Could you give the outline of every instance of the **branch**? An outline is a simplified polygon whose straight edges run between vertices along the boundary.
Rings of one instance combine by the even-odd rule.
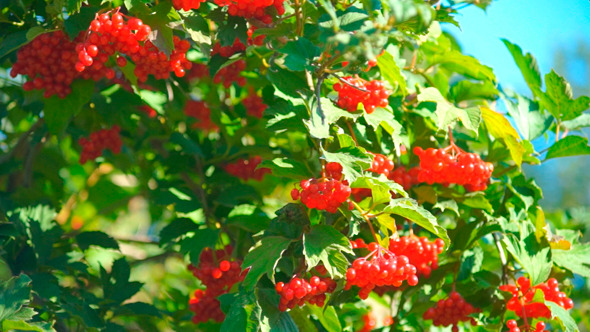
[[[341,82],[349,86],[358,90],[366,93],[370,93],[370,91],[359,87],[353,84],[352,84],[336,74],[332,73],[329,74],[335,77]]]

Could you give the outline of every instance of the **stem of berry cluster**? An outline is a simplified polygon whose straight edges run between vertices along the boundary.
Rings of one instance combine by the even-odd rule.
[[[352,84],[336,74],[332,73],[329,74],[335,77],[341,82],[353,88],[366,93],[367,93],[371,92],[367,90],[359,87],[353,84]]]
[[[356,202],[352,201],[351,201],[353,205],[361,214],[361,215],[366,222],[368,224],[376,243],[379,243],[379,240],[373,227],[371,222],[366,213]]]

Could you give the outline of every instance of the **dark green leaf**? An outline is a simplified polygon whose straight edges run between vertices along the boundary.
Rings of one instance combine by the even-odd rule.
[[[210,229],[206,228],[204,229],[200,229],[194,232],[193,236],[188,236],[180,241],[180,251],[184,254],[188,254],[190,258],[191,263],[196,266],[199,262],[201,251],[207,247],[214,248],[218,238],[219,234],[219,229]]]
[[[553,122],[553,118],[549,113],[543,114],[541,113],[537,104],[525,97],[512,93],[511,94],[515,99],[515,101],[511,100],[507,94],[503,93],[501,97],[505,104],[509,115],[513,118],[520,133],[525,140],[532,140],[538,137],[547,131]]]
[[[243,269],[250,268],[250,269],[242,284],[246,290],[253,290],[258,281],[263,275],[267,274],[271,280],[274,280],[274,272],[279,260],[284,252],[292,242],[292,240],[278,236],[270,236],[262,239],[245,257],[242,265]]]
[[[28,317],[24,317],[18,313],[25,306],[30,303],[31,284],[31,280],[27,275],[21,274],[20,276],[14,277],[0,284],[0,321],[14,319],[18,316],[18,320],[28,320],[32,318],[35,312],[30,309]]]
[[[342,165],[344,178],[350,182],[348,183],[352,183],[360,176],[362,171],[369,168],[372,161],[372,159],[363,149],[356,147],[351,148],[344,148],[337,151],[339,152],[333,153],[322,150],[322,152],[327,162],[336,162]]]
[[[377,58],[377,63],[382,76],[390,83],[392,87],[399,87],[398,91],[399,91],[401,95],[405,96],[407,92],[406,80],[401,71],[399,67],[396,63],[394,58],[392,54],[386,51]]]
[[[513,234],[507,233],[503,241],[507,249],[519,264],[528,272],[532,284],[535,285],[546,281],[549,276],[553,264],[550,255],[550,250],[549,246],[542,248],[536,241],[534,234],[531,234],[525,238],[520,240]]]
[[[127,303],[117,308],[114,315],[126,315],[130,316],[141,315],[161,317],[160,311],[155,307],[151,304],[143,302],[133,302],[131,303]]]
[[[497,99],[499,93],[495,86],[490,81],[476,82],[469,81],[463,80],[452,86],[450,91],[450,95],[454,102],[458,103],[462,101],[469,100],[486,99],[493,100]]]
[[[92,245],[101,247],[119,250],[119,246],[116,240],[105,233],[100,231],[89,231],[87,232],[82,232],[76,236],[76,240],[80,249],[84,251],[88,249]]]
[[[574,100],[572,90],[570,84],[553,70],[548,74],[545,77],[547,88],[547,94],[548,99],[544,99],[543,102],[548,111],[559,120],[570,120],[575,118],[582,114],[582,112],[589,108],[590,104],[590,98],[586,96],[582,96]]]
[[[468,129],[477,134],[479,125],[481,121],[481,111],[477,108],[462,109],[455,106],[446,100],[442,95],[439,90],[433,87],[429,87],[421,91],[421,92],[418,96],[418,101],[423,102],[436,102],[436,113],[438,121],[438,126],[439,130],[447,130],[449,126],[458,120],[462,122],[466,129]]]
[[[294,71],[313,70],[312,63],[314,58],[319,56],[321,54],[319,47],[310,42],[308,39],[301,37],[296,40],[288,42],[281,50],[281,52],[287,55],[285,59],[285,66],[289,69]]]
[[[309,171],[304,164],[295,160],[286,158],[276,158],[272,160],[263,160],[259,167],[263,167],[271,169],[273,175],[278,177],[285,178],[283,177],[299,180],[310,177]]]
[[[540,90],[542,82],[541,81],[541,77],[537,63],[535,58],[529,53],[524,56],[522,49],[517,45],[510,43],[507,39],[502,39],[503,43],[505,44],[508,49],[521,72],[525,80],[533,93]]]
[[[346,271],[346,265],[343,270],[340,266],[333,266],[330,257],[338,254],[342,252],[346,252],[352,254],[352,248],[347,237],[332,227],[327,225],[314,225],[309,233],[304,235],[303,239],[305,260],[309,269],[310,269],[316,266],[321,262],[328,270],[332,277],[342,277]]]
[[[161,230],[159,234],[160,238],[160,244],[166,244],[178,238],[187,234],[187,233],[197,231],[199,227],[195,222],[187,218],[180,218],[174,220]]]
[[[73,116],[77,115],[85,104],[90,101],[94,91],[94,81],[90,80],[76,80],[72,85],[72,91],[67,97],[62,99],[54,95],[46,100],[44,110],[45,118],[49,131],[53,134],[59,134],[64,131]]]

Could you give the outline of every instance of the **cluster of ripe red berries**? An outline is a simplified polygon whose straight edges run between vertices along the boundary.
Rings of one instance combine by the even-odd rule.
[[[404,167],[396,167],[393,171],[389,173],[388,179],[393,181],[401,185],[406,191],[420,182],[418,180],[419,168],[415,167],[408,169]]]
[[[462,185],[469,191],[474,191],[485,190],[494,168],[492,164],[482,161],[479,155],[465,152],[452,143],[447,148],[441,149],[428,148],[426,151],[419,147],[414,148],[414,152],[420,159],[420,167],[418,175],[418,180],[429,184],[440,183],[444,185],[455,184]]]
[[[333,89],[338,92],[338,96],[337,105],[342,108],[350,112],[356,112],[360,102],[364,107],[365,111],[370,114],[374,111],[376,107],[386,107],[388,104],[388,98],[391,92],[386,89],[383,81],[374,80],[372,81],[367,81],[358,77],[348,77],[341,78],[348,83],[337,82],[339,83],[334,84]]]
[[[432,320],[434,326],[448,326],[452,325],[452,331],[457,332],[458,328],[457,324],[460,322],[466,322],[470,321],[472,325],[476,325],[475,320],[468,316],[477,311],[471,304],[467,303],[459,293],[452,291],[448,298],[439,300],[436,306],[427,310],[422,317],[426,320]]]
[[[326,164],[325,168],[324,177],[317,179],[309,179],[300,181],[301,190],[294,188],[291,192],[291,197],[295,200],[301,199],[301,202],[305,204],[308,208],[314,208],[320,210],[324,210],[331,213],[336,213],[341,204],[347,200],[351,194],[351,189],[346,180],[342,181],[342,167],[339,163],[331,162]]]
[[[19,49],[17,53],[17,59],[12,68],[10,74],[13,78],[20,74],[28,76],[28,81],[22,86],[25,91],[44,89],[44,97],[48,98],[54,95],[64,99],[71,91],[71,85],[73,81],[82,76],[75,70],[75,65],[77,61],[77,56],[75,51],[76,43],[71,41],[63,31],[55,31],[50,33],[46,33],[36,37],[32,42]],[[89,71],[88,75],[95,80],[102,78],[105,74],[101,71]]]
[[[264,103],[261,97],[257,95],[255,91],[250,90],[249,95],[241,101],[246,109],[248,115],[258,118],[262,118],[263,114],[267,107]]]
[[[217,127],[211,119],[211,111],[205,102],[201,101],[190,100],[186,102],[184,109],[184,114],[190,117],[192,117],[197,120],[192,127],[197,128],[207,131],[212,131],[217,129]]]
[[[174,8],[177,10],[191,11],[189,10],[193,9],[197,9],[200,7],[201,3],[205,2],[207,0],[172,0]]]
[[[551,318],[551,313],[549,308],[542,302],[532,302],[536,291],[540,290],[543,292],[545,300],[554,302],[560,306],[567,310],[573,308],[573,301],[563,292],[559,291],[559,284],[557,280],[553,278],[548,279],[547,283],[541,283],[532,287],[529,279],[525,277],[519,277],[517,280],[517,285],[504,285],[500,286],[500,290],[504,291],[511,292],[513,297],[507,302],[507,309],[514,312],[521,318]]]
[[[89,139],[83,137],[79,139],[78,143],[82,146],[83,149],[80,156],[79,163],[84,164],[89,160],[93,160],[102,155],[103,149],[110,149],[114,154],[120,153],[122,144],[119,133],[120,129],[119,127],[115,125],[110,129],[104,129],[91,133]]]
[[[222,84],[225,88],[229,88],[234,81],[240,86],[244,86],[246,83],[246,78],[240,75],[246,68],[246,63],[244,59],[240,59],[218,70],[213,79],[214,84]],[[243,52],[247,47],[237,38],[236,38],[233,45],[222,47],[218,42],[214,46],[211,55],[219,54],[223,57],[229,57],[236,53]]]
[[[405,255],[409,260],[410,264],[414,265],[417,270],[417,274],[429,278],[432,270],[438,268],[438,255],[444,250],[444,241],[440,239],[431,242],[427,237],[418,237],[414,235],[404,236],[395,239],[390,239],[389,250],[393,253],[399,255]]]
[[[381,154],[374,154],[374,157],[371,166],[368,170],[372,172],[385,175],[387,177],[389,176],[390,172],[392,172],[394,168],[394,164],[392,160],[389,159],[385,156]]]
[[[217,322],[223,321],[225,317],[220,307],[220,303],[217,298],[219,295],[227,293],[235,283],[242,281],[246,274],[241,270],[241,261],[232,260],[230,256],[233,250],[232,246],[226,246],[224,249],[214,250],[210,248],[206,248],[201,252],[198,266],[190,265],[187,268],[192,271],[193,275],[201,281],[206,287],[205,291],[200,290],[195,291],[195,296],[189,300],[189,309],[195,313],[192,319],[195,324],[208,321],[211,319]]]
[[[405,280],[411,286],[415,286],[418,282],[417,271],[415,266],[410,263],[408,258],[404,255],[396,255],[374,242],[367,245],[367,247],[370,252],[367,256],[358,258],[353,263],[346,273],[346,282],[345,289],[349,289],[353,286],[357,286],[360,288],[359,295],[360,299],[366,299],[371,291],[377,286],[389,286],[400,287]]]
[[[257,168],[262,161],[261,156],[255,156],[248,159],[240,159],[233,163],[225,165],[225,171],[232,175],[242,179],[246,181],[251,179],[257,181],[261,181],[265,175],[271,173],[271,170],[268,168]]]
[[[79,61],[75,65],[78,72],[83,72],[88,66],[98,70],[105,68],[105,77],[114,76],[114,71],[106,69],[105,65],[111,55],[119,54],[116,60],[117,65],[123,67],[128,62],[124,55],[128,56],[135,64],[135,74],[140,82],[145,82],[149,73],[158,79],[167,79],[172,70],[179,78],[185,75],[185,69],[190,69],[192,63],[186,59],[186,53],[190,47],[189,41],[181,41],[178,37],[174,37],[174,49],[169,59],[166,54],[149,41],[146,41],[151,31],[150,27],[137,18],[126,17],[117,9],[98,15],[91,23],[84,41],[76,46]]]
[[[227,6],[229,15],[243,17],[247,19],[256,19],[261,21],[266,24],[272,23],[272,18],[271,14],[268,10],[272,6],[273,6],[278,16],[283,15],[285,11],[283,2],[285,0],[214,0],[215,4],[222,7]]]
[[[293,308],[297,305],[302,306],[306,303],[323,307],[326,299],[326,293],[332,293],[335,289],[337,285],[335,281],[328,277],[324,277],[312,276],[308,281],[303,278],[293,277],[288,283],[279,282],[276,284],[275,289],[280,296],[279,309],[281,311],[285,311]]]
[[[548,332],[548,330],[545,330],[546,325],[544,322],[540,321],[534,326],[536,327],[529,326],[526,322],[523,326],[519,327],[517,321],[513,319],[511,319],[507,321],[506,326],[508,327],[509,331],[510,332]]]

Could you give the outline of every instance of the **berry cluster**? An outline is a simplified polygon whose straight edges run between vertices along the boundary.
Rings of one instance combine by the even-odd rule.
[[[475,320],[468,316],[477,311],[471,304],[467,303],[459,293],[453,291],[448,298],[439,300],[436,306],[427,310],[423,315],[423,319],[428,320],[432,320],[434,326],[447,326],[452,325],[452,331],[455,332],[459,330],[457,324],[460,322],[466,322],[470,321],[471,325],[476,325]]]
[[[504,285],[500,286],[500,290],[512,293],[512,297],[507,304],[507,309],[516,313],[519,317],[536,318],[551,318],[551,313],[548,307],[542,302],[532,302],[535,294],[537,290],[542,290],[545,300],[555,302],[560,306],[567,310],[573,308],[573,301],[563,292],[559,291],[559,285],[556,279],[551,278],[545,283],[541,283],[532,287],[529,279],[525,277],[520,277],[516,280],[518,285]]]
[[[241,268],[241,262],[231,259],[231,254],[234,249],[230,246],[226,246],[224,249],[214,250],[210,248],[206,248],[201,252],[198,266],[190,265],[187,268],[192,271],[193,275],[197,278],[206,286],[206,290],[197,290],[194,297],[189,300],[189,307],[195,314],[192,320],[195,323],[207,322],[211,319],[217,322],[222,322],[225,316],[221,310],[219,301],[216,299],[219,295],[227,293],[235,283],[242,281],[245,275]]]
[[[392,286],[399,287],[405,281],[412,286],[418,284],[418,278],[416,275],[416,267],[409,263],[409,259],[403,255],[397,255],[382,247],[375,243],[370,243],[367,248],[371,251],[367,256],[356,259],[347,271],[346,276],[347,281],[344,289],[349,289],[353,286],[360,286],[359,297],[362,299],[366,299],[371,291],[377,286]]]
[[[332,293],[335,289],[337,285],[335,281],[328,277],[324,277],[312,276],[308,281],[303,278],[293,277],[288,283],[278,282],[275,287],[277,293],[281,296],[279,304],[279,310],[283,311],[294,308],[296,305],[301,306],[307,303],[323,307],[326,299],[326,293]]]
[[[122,144],[119,133],[120,129],[119,127],[115,125],[110,129],[104,129],[91,133],[89,139],[83,137],[79,139],[78,143],[82,146],[83,149],[80,156],[79,163],[84,164],[89,160],[93,160],[102,155],[103,149],[110,149],[114,154],[120,153]]]
[[[186,76],[189,81],[191,81],[201,79],[208,76],[209,74],[209,68],[206,64],[194,63],[193,62],[191,69],[187,74]]]
[[[545,330],[546,325],[545,323],[541,321],[537,322],[537,323],[534,328],[530,326],[526,323],[521,327],[519,328],[517,321],[513,319],[511,319],[507,321],[506,326],[508,327],[509,331],[510,332],[548,332],[548,330]]]
[[[191,11],[189,10],[193,9],[199,9],[199,8],[201,4],[207,0],[172,0],[174,8],[177,10]]]
[[[225,171],[232,175],[242,179],[246,181],[250,179],[257,181],[261,181],[265,175],[271,173],[271,170],[268,168],[257,168],[262,161],[261,156],[255,156],[249,159],[240,159],[233,163],[225,165]]]
[[[341,79],[347,82],[346,84],[341,82],[334,84],[333,89],[338,92],[338,96],[337,105],[342,108],[350,112],[356,112],[359,103],[363,104],[364,108],[367,113],[372,113],[376,107],[386,107],[388,104],[388,98],[391,92],[386,89],[383,81],[374,80],[372,81],[367,81],[357,77],[348,76]]]
[[[248,96],[242,100],[242,103],[246,109],[248,115],[258,118],[262,118],[263,114],[267,107],[263,102],[262,98],[256,94],[257,93],[251,90]]]
[[[253,18],[261,21],[266,24],[272,23],[272,17],[267,9],[273,6],[278,16],[283,15],[285,11],[283,2],[285,0],[214,0],[214,3],[222,7],[227,5],[229,15],[243,17],[247,19]]]
[[[410,236],[403,236],[397,239],[390,239],[389,250],[393,253],[399,255],[403,254],[407,256],[410,263],[416,267],[418,275],[422,275],[427,278],[429,278],[432,270],[438,268],[438,255],[444,250],[444,243],[440,238],[430,243],[429,238],[412,235]]]
[[[213,47],[211,51],[211,56],[218,54],[223,57],[224,57],[228,58],[237,53],[240,53],[245,51],[246,50],[246,46],[241,42],[239,38],[236,38],[233,43],[232,45],[222,46],[221,46],[220,42],[217,42]]]
[[[249,46],[250,45],[259,46],[263,45],[266,35],[259,35],[255,37],[252,36],[257,28],[258,27],[252,26],[251,25],[247,31],[248,41]]]
[[[222,68],[217,72],[213,78],[213,82],[216,84],[222,84],[225,88],[229,88],[234,81],[240,86],[244,86],[246,83],[246,78],[240,75],[246,69],[246,63],[244,59],[240,59]]]
[[[77,58],[75,50],[76,43],[69,40],[69,39],[63,31],[55,31],[37,36],[32,42],[19,49],[17,53],[17,59],[12,68],[10,74],[13,78],[19,74],[28,76],[28,81],[24,83],[23,88],[26,91],[35,90],[44,90],[44,97],[48,98],[54,95],[64,99],[71,91],[71,83],[81,75],[75,69]],[[100,74],[97,79],[102,78]]]
[[[389,176],[390,172],[392,172],[394,168],[394,164],[392,160],[389,159],[385,156],[381,154],[375,154],[370,168],[368,170],[372,172],[385,175],[387,177]]]
[[[393,171],[389,173],[388,179],[393,181],[399,184],[407,191],[412,187],[419,183],[418,178],[419,168],[415,167],[409,169],[409,170],[404,167],[396,167]]]
[[[140,19],[127,17],[122,14],[117,9],[99,15],[92,21],[84,41],[75,46],[78,54],[78,61],[75,66],[77,71],[84,72],[88,67],[97,70],[104,70],[107,78],[113,77],[115,72],[105,66],[110,56],[117,54],[116,62],[118,66],[123,67],[127,62],[126,54],[135,64],[134,72],[140,82],[145,82],[149,73],[158,79],[167,79],[171,70],[179,77],[184,76],[186,69],[190,69],[192,63],[186,59],[185,55],[190,47],[189,41],[181,41],[178,37],[174,37],[174,49],[169,59],[164,52],[160,50],[150,41],[146,41],[151,31],[150,26],[144,24]]]
[[[320,210],[325,210],[331,213],[336,213],[341,204],[347,200],[352,193],[347,181],[342,181],[342,165],[332,162],[326,165],[323,178],[302,180],[300,183],[301,191],[295,188],[291,192],[291,197],[295,200],[301,199],[301,202],[305,204],[309,209],[314,208]]]
[[[420,167],[418,175],[418,180],[429,184],[438,183],[445,185],[453,184],[463,185],[468,191],[474,191],[485,190],[494,168],[492,164],[482,161],[479,155],[465,152],[452,143],[448,148],[440,149],[428,148],[426,151],[419,147],[414,148],[414,152],[420,159]]]
[[[205,102],[201,101],[189,100],[185,105],[184,111],[184,115],[195,118],[197,120],[192,127],[202,129],[206,131],[212,131],[217,129],[217,126],[211,120],[211,111]]]

